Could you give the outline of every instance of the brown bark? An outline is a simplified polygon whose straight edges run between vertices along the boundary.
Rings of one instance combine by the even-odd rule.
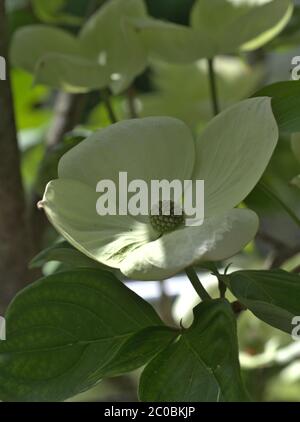
[[[3,313],[4,309],[17,291],[23,287],[26,282],[28,273],[27,265],[30,254],[30,245],[26,221],[26,215],[24,195],[20,170],[20,159],[17,140],[17,136],[12,95],[9,71],[8,53],[5,11],[5,0],[0,0],[0,56],[4,57],[7,65],[6,80],[0,82],[0,313]]]

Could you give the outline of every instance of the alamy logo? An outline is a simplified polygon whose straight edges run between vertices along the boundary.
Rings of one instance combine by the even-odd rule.
[[[119,172],[118,187],[114,181],[108,179],[97,182],[96,192],[101,194],[96,203],[96,211],[98,215],[103,216],[109,215],[113,216],[118,215],[145,216],[149,216],[154,224],[161,223],[165,223],[171,227],[171,226],[183,223],[187,226],[202,225],[204,220],[204,180],[156,180],[146,181],[139,179],[131,180],[128,184],[128,176],[127,172]]]
[[[0,56],[0,80],[6,80],[6,61],[4,57]]]
[[[5,318],[4,318],[0,316],[0,341],[2,340],[6,340],[6,323]]]
[[[294,56],[291,61],[292,68],[291,73],[291,79],[294,80],[299,80],[300,78],[300,56]]]
[[[300,339],[300,316],[295,316],[292,320],[292,324],[294,327],[291,332],[292,338],[295,341],[299,341]]]

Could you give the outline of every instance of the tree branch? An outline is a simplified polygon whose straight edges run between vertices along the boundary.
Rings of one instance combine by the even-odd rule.
[[[49,130],[47,138],[47,150],[51,149],[55,146],[60,143],[62,139],[65,134],[73,129],[81,120],[82,114],[84,109],[86,98],[86,94],[71,94],[63,92],[59,92],[56,102],[54,111],[55,115],[53,122]]]

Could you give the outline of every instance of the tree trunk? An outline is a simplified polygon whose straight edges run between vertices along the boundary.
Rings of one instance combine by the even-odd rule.
[[[30,255],[30,244],[26,221],[26,213],[24,195],[20,170],[20,157],[18,148],[16,127],[10,77],[8,57],[8,41],[6,27],[5,4],[5,0],[0,0],[0,54],[6,61],[6,80],[0,81],[0,313],[3,314],[5,308],[14,295],[25,285],[28,273],[27,266]]]

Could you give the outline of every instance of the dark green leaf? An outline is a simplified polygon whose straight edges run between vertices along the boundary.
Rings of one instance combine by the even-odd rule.
[[[225,276],[220,277],[236,297],[260,319],[273,326],[286,332],[291,333],[293,328],[292,323],[293,317],[300,315],[300,275],[294,274],[281,270],[270,270],[260,271],[250,270],[248,271],[238,271]]]
[[[43,266],[48,262],[55,261],[67,264],[73,267],[84,268],[88,268],[109,269],[109,268],[91,259],[77,250],[66,241],[61,241],[42,251],[36,256],[33,259],[30,263],[30,268],[38,268]]]
[[[43,279],[33,284],[18,294],[10,306],[6,316],[7,320],[7,340],[0,342],[0,401],[61,401],[89,388],[99,381],[106,373],[100,369],[105,367],[122,345],[137,332],[151,326],[161,326],[161,321],[151,306],[130,290],[110,273],[91,269],[57,274]]]
[[[188,330],[184,330],[173,343],[168,346],[149,363],[143,372],[140,383],[140,397],[142,401],[166,402],[244,401],[248,399],[242,383],[239,364],[235,317],[228,302],[224,300],[215,300],[201,303],[194,310],[194,323]]]
[[[126,341],[126,342],[103,370],[107,376],[120,375],[131,371],[144,365],[178,336],[178,331],[165,327],[151,327],[143,330],[134,335]]]
[[[272,106],[273,112],[280,130],[281,131],[291,133],[300,131],[300,117],[299,113],[300,105],[300,81],[285,81],[281,82],[275,83],[263,88],[252,96],[254,97],[267,96],[272,97]]]

